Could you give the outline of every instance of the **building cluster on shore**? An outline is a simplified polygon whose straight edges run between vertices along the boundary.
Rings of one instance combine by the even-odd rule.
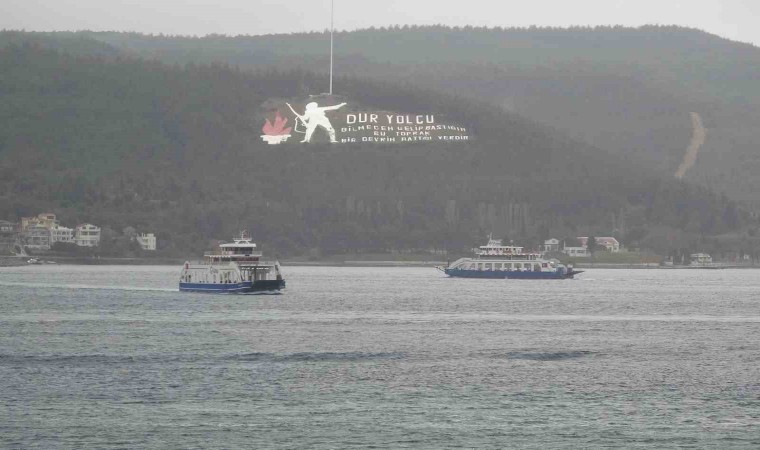
[[[577,240],[580,244],[579,246],[568,246],[565,241],[560,241],[559,239],[553,238],[546,240],[541,248],[542,253],[563,253],[572,257],[583,258],[591,256],[588,244],[589,237],[578,237]],[[621,248],[619,241],[613,237],[595,237],[596,248],[602,250],[612,253],[616,253],[620,252]]]
[[[575,246],[566,245],[566,241],[561,241],[555,238],[545,240],[541,248],[541,254],[558,253],[563,253],[571,257],[578,258],[588,258],[592,256],[591,252],[588,245],[589,237],[577,237],[575,240],[581,245]],[[682,255],[681,259],[677,262],[671,257],[664,261],[663,265],[668,266],[681,265],[701,267],[708,267],[714,265],[713,257],[709,254],[700,252],[698,253],[688,254]],[[597,250],[612,253],[618,253],[624,250],[617,239],[613,237],[596,237],[594,246]],[[736,263],[751,261],[749,255],[744,254],[729,261]]]
[[[80,224],[73,228],[62,226],[54,213],[44,213],[30,217],[23,217],[19,223],[0,220],[0,245],[16,254],[24,254],[24,249],[47,251],[53,248],[56,243],[71,244],[81,247],[99,247],[101,240],[102,229],[95,225],[87,223]],[[156,251],[156,236],[152,233],[144,233],[133,237],[144,251]]]

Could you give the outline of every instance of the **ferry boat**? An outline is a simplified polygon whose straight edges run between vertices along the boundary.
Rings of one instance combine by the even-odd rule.
[[[233,240],[233,242],[220,245],[218,251],[206,253],[203,262],[195,264],[186,261],[180,276],[179,290],[185,292],[242,294],[256,294],[277,293],[285,287],[285,281],[282,276],[279,261],[264,261],[262,253],[256,250],[257,246],[244,231],[240,237]]]
[[[543,259],[540,254],[524,252],[524,247],[502,245],[502,240],[495,240],[490,236],[488,244],[474,250],[475,258],[462,258],[446,267],[437,267],[449,277],[500,279],[570,279],[583,271],[574,271],[572,266],[566,266],[555,261]]]

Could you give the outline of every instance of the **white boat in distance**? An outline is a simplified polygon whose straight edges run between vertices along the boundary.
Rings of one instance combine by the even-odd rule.
[[[572,279],[576,275],[583,272],[573,270],[572,266],[567,267],[557,261],[543,259],[538,253],[525,253],[523,247],[503,245],[501,240],[495,240],[489,236],[489,243],[474,250],[475,258],[462,258],[446,267],[437,267],[449,277],[462,278],[509,279],[542,280]]]
[[[257,246],[243,230],[240,237],[229,243],[220,245],[218,251],[205,254],[203,262],[199,263],[186,262],[180,275],[179,290],[185,292],[240,294],[256,294],[277,293],[285,287],[285,281],[282,276],[279,261],[262,261],[263,254],[256,250]]]

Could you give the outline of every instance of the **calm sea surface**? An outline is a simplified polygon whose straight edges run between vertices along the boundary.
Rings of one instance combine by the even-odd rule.
[[[591,270],[572,281],[450,280],[429,268],[369,268],[285,267],[288,289],[279,296],[214,296],[176,292],[179,267],[126,267],[40,266],[0,269],[0,448],[152,448],[531,447],[663,447],[760,448],[760,270]]]

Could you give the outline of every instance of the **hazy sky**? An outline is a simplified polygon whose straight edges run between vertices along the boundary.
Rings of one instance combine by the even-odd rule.
[[[349,29],[398,24],[432,24],[506,26],[550,25],[554,26],[619,24],[633,26],[645,24],[674,24],[702,29],[732,39],[760,45],[760,0],[531,0],[527,1],[447,0],[336,0],[336,29]],[[189,35],[222,34],[261,34],[321,30],[329,27],[330,0],[290,0],[286,1],[260,0],[0,0],[0,29],[22,29],[40,31],[89,29]]]

